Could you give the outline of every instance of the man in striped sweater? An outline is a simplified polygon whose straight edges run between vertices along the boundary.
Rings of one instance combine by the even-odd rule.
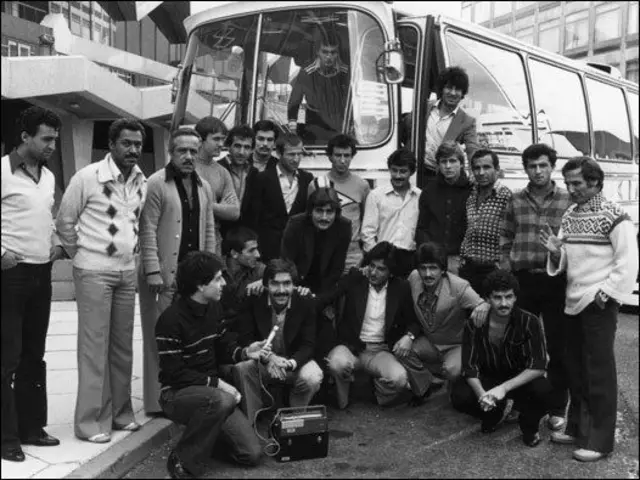
[[[237,406],[242,397],[236,388],[219,378],[219,365],[249,360],[257,360],[268,353],[263,347],[266,341],[256,341],[244,348],[238,346],[233,336],[220,326],[222,308],[219,302],[226,283],[222,274],[224,265],[221,259],[213,253],[197,251],[188,253],[178,266],[176,282],[179,298],[161,314],[156,326],[156,338],[160,361],[161,405],[168,418],[178,423],[186,425],[186,429],[169,457],[167,467],[172,478],[193,478],[204,475],[205,470],[202,464],[212,455],[215,445],[228,450],[232,459],[241,464],[257,465],[261,453],[260,445],[248,419]]]
[[[617,316],[620,304],[629,302],[638,273],[638,254],[635,228],[629,217],[620,206],[604,198],[602,194],[604,172],[594,159],[587,157],[575,157],[566,163],[562,171],[571,199],[574,203],[563,216],[558,237],[554,236],[548,226],[540,232],[540,240],[549,252],[547,271],[552,277],[566,271],[567,281],[565,312],[567,316],[567,342],[566,362],[571,401],[565,433],[552,432],[551,440],[557,443],[578,445],[572,456],[577,460],[587,462],[598,460],[613,452],[617,410],[617,379],[614,349]]]

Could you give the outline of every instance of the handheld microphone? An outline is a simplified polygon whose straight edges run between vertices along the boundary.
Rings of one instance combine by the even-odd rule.
[[[269,346],[271,346],[273,340],[279,328],[277,325],[274,325],[269,335],[263,348],[265,348]]]

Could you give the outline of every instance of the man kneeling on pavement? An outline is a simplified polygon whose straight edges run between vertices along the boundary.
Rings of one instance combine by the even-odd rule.
[[[172,478],[192,478],[203,475],[206,467],[202,464],[212,455],[215,446],[217,451],[228,452],[232,460],[245,465],[257,465],[261,454],[261,447],[248,419],[238,407],[240,395],[236,388],[219,378],[218,371],[221,364],[235,363],[244,360],[256,361],[270,352],[264,341],[256,341],[244,348],[238,347],[232,335],[219,327],[223,309],[219,303],[225,282],[222,276],[223,261],[213,253],[196,251],[187,254],[179,264],[176,279],[178,299],[160,315],[156,328],[156,340],[158,346],[161,390],[160,405],[168,418],[187,427],[169,457],[167,467]]]
[[[395,247],[387,241],[379,243],[366,254],[364,262],[366,274],[354,268],[340,282],[336,290],[336,295],[344,295],[344,308],[337,325],[337,344],[329,353],[327,359],[328,370],[335,379],[339,408],[346,408],[349,400],[349,385],[354,379],[353,374],[356,369],[363,369],[374,377],[375,394],[378,403],[384,407],[410,400],[412,395],[417,399],[424,396],[433,377],[411,349],[414,338],[420,329],[412,305],[408,281],[390,274],[395,269]]]
[[[492,433],[508,414],[506,407],[508,399],[512,399],[519,412],[519,423],[525,444],[532,447],[540,443],[539,422],[553,406],[552,387],[545,375],[548,360],[543,327],[538,317],[515,306],[519,289],[518,281],[511,272],[498,270],[488,274],[483,284],[490,307],[488,319],[479,327],[470,319],[465,326],[462,345],[462,377],[454,383],[451,399],[454,408],[482,419],[481,429],[483,433]]]

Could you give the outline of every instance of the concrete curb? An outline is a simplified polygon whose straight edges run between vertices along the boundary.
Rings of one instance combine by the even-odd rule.
[[[83,478],[100,479],[98,478],[113,479],[120,478],[141,461],[154,449],[163,444],[181,430],[180,426],[167,419],[159,418],[148,421],[137,433],[136,431],[115,444],[104,452],[76,469],[64,478],[74,479]]]

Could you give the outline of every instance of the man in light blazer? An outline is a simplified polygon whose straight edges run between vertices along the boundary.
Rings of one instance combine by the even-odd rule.
[[[459,105],[469,90],[469,79],[465,70],[459,67],[449,67],[441,72],[436,85],[437,101],[429,103],[427,111],[426,141],[424,162],[423,177],[436,177],[438,170],[435,154],[439,146],[445,141],[453,141],[465,146],[466,157],[470,159],[479,147],[476,130],[476,119],[465,112]],[[403,117],[401,128],[401,140],[405,146],[409,146],[412,119],[410,113]]]
[[[191,129],[179,129],[172,133],[169,143],[170,163],[163,169],[149,177],[147,202],[142,212],[140,224],[141,252],[141,264],[139,270],[139,290],[143,339],[143,392],[145,413],[152,415],[162,413],[159,403],[160,387],[158,380],[159,364],[155,334],[155,326],[160,314],[171,304],[175,293],[175,278],[178,262],[190,251],[204,250],[214,253],[216,248],[216,240],[213,210],[213,196],[208,182],[202,180],[195,170],[195,163],[201,139],[198,133]]]

